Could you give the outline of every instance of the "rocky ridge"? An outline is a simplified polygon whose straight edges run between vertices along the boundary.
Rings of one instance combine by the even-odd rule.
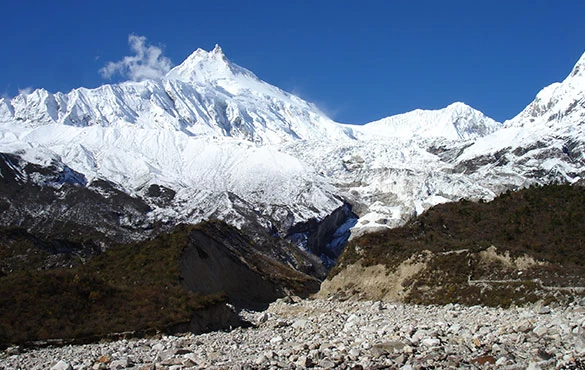
[[[564,306],[544,306],[540,304],[511,309],[460,306],[451,304],[443,306],[422,306],[364,301],[301,300],[296,297],[288,297],[272,303],[266,312],[241,312],[242,316],[256,325],[250,328],[237,328],[229,332],[216,332],[198,335],[163,336],[159,338],[139,339],[127,339],[106,343],[28,350],[10,347],[0,356],[0,369],[49,369],[53,370],[112,369],[299,369],[308,368],[377,369],[384,368],[405,369],[452,368],[475,369],[582,369],[585,365],[585,301]]]

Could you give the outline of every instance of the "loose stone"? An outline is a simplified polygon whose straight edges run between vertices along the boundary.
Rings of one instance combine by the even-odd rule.
[[[578,304],[567,306],[534,306],[506,309],[452,305],[440,306],[414,306],[402,304],[324,300],[301,300],[291,297],[273,304],[264,312],[243,311],[242,316],[258,326],[249,328],[240,328],[227,332],[215,332],[198,335],[190,334],[126,340],[114,342],[38,349],[8,348],[0,353],[0,370],[16,369],[45,370],[136,369],[140,370],[171,369],[175,370],[198,369],[275,369],[283,368],[358,369],[371,368],[413,369],[434,368],[570,369],[585,368],[585,309]]]

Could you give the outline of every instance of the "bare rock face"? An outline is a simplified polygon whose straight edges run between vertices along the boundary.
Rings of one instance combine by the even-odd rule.
[[[148,237],[152,228],[151,207],[142,199],[129,195],[110,182],[96,179],[89,184],[83,175],[74,171],[62,163],[55,162],[47,166],[36,165],[26,161],[17,155],[7,154],[0,154],[0,210],[0,225],[6,227],[18,227],[48,238],[58,238],[75,242],[90,242],[111,244],[142,240]]]
[[[265,251],[232,227],[220,222],[207,223],[204,228],[195,228],[189,234],[188,243],[184,249],[179,262],[184,286],[189,290],[202,294],[213,294],[222,293],[226,294],[230,302],[238,306],[255,307],[265,307],[271,302],[279,298],[290,294],[306,296],[317,291],[320,283],[316,278],[300,272],[282,262],[287,259],[296,259],[298,263],[310,261],[314,261],[316,268],[320,261],[286,243],[273,243]],[[280,256],[276,258],[267,253]]]

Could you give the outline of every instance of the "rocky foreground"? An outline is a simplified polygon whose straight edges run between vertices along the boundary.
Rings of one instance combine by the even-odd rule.
[[[122,340],[113,342],[30,350],[9,347],[0,358],[0,369],[50,369],[54,370],[81,369],[257,369],[331,368],[352,369],[382,368],[415,369],[465,368],[476,369],[585,369],[585,301],[564,306],[534,306],[506,309],[454,305],[438,306],[419,306],[373,302],[344,302],[287,298],[275,302],[264,312],[241,312],[244,318],[254,323],[256,327],[235,329],[230,332],[216,332],[200,335],[164,336],[159,338]]]

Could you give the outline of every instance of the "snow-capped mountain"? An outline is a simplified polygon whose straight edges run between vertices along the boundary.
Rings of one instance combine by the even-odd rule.
[[[577,182],[583,178],[584,57],[566,80],[545,89],[525,111],[503,125],[460,102],[436,111],[417,110],[360,126],[335,123],[311,104],[262,81],[251,72],[229,61],[219,46],[209,52],[199,49],[161,79],[101,86],[95,89],[76,89],[68,93],[50,93],[42,89],[10,99],[0,99],[0,152],[10,153],[34,165],[67,168],[84,178],[83,187],[104,179],[128,195],[144,201],[150,208],[147,219],[154,223],[196,222],[217,217],[241,227],[252,222],[300,244],[322,244],[345,238],[350,227],[355,231],[394,226],[438,203],[464,198],[489,199],[503,190],[554,180]],[[153,187],[171,194],[164,202],[150,196]],[[346,204],[351,205],[359,220],[354,220]],[[37,176],[25,180],[42,182]]]
[[[78,88],[66,94],[60,93],[53,94],[43,89],[20,95],[11,100],[0,99],[0,122],[19,121],[30,128],[53,123],[78,127],[98,126],[105,127],[119,127],[130,126],[143,129],[161,129],[182,131],[190,136],[221,136],[238,138],[260,143],[271,144],[294,139],[316,139],[345,137],[344,129],[329,119],[314,106],[295,96],[287,93],[258,79],[253,73],[230,62],[218,45],[210,52],[198,49],[181,64],[173,69],[161,80],[148,80],[141,82],[127,82],[115,85],[104,85],[96,89]]]
[[[160,80],[106,85],[91,90],[80,88],[67,93],[52,94],[42,89],[9,100],[0,99],[0,151],[21,154],[26,161],[38,164],[62,162],[85,176],[89,184],[96,179],[108,179],[132,195],[144,194],[150,185],[157,184],[173,189],[176,195],[171,206],[153,207],[153,218],[194,222],[210,218],[222,218],[240,226],[246,222],[239,208],[259,217],[265,227],[274,227],[285,236],[293,225],[313,219],[322,219],[344,204],[333,188],[308,165],[270,145],[285,141],[305,139],[336,140],[347,138],[346,129],[327,118],[315,106],[258,79],[253,73],[230,62],[217,46],[211,53],[199,49]]]
[[[585,170],[585,54],[583,54],[569,75],[564,81],[551,84],[541,90],[527,107],[515,117],[504,123],[504,128],[491,135],[479,139],[464,150],[458,158],[458,168],[468,173],[473,172],[473,178],[478,184],[496,189],[502,189],[498,184],[508,183],[514,183],[520,187],[530,183],[544,183],[556,181],[575,183],[584,183]]]
[[[401,225],[407,220],[436,204],[465,198],[489,200],[505,190],[522,188],[534,184],[544,184],[554,182],[583,183],[585,176],[585,53],[564,81],[544,88],[527,108],[511,120],[501,124],[459,102],[437,111],[419,110],[387,118],[358,127],[352,127],[353,135],[359,139],[319,148],[308,142],[291,143],[288,147],[295,155],[315,165],[353,206],[359,220],[353,229],[355,234],[361,231]]]
[[[502,125],[482,113],[463,103],[457,102],[439,110],[425,110],[419,109],[409,112],[388,117],[354,128],[361,138],[365,134],[371,137],[416,139],[417,138],[443,138],[451,140],[464,140],[475,139],[489,134],[499,129]]]

